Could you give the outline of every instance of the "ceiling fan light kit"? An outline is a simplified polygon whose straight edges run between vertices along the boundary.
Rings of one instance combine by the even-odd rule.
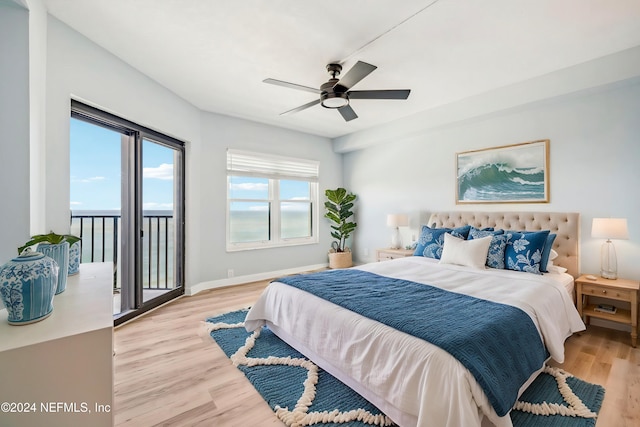
[[[349,105],[349,100],[346,93],[335,93],[323,92],[321,95],[321,105],[326,108],[333,109],[341,108],[345,106]]]
[[[326,68],[331,77],[327,82],[321,85],[319,90],[305,86],[273,79],[266,79],[262,82],[320,94],[318,99],[291,110],[285,111],[282,115],[298,112],[318,104],[329,109],[337,109],[346,122],[358,117],[354,110],[350,107],[350,98],[357,99],[407,99],[410,93],[410,89],[400,90],[379,90],[349,91],[352,87],[363,79],[378,67],[361,61],[358,61],[345,75],[341,80],[337,78],[340,74],[342,70],[342,65],[335,63],[328,64]]]

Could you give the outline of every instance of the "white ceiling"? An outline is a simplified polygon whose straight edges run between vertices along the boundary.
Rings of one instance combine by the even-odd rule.
[[[400,118],[640,45],[640,0],[374,0],[216,0],[43,0],[50,13],[93,41],[202,110],[229,115],[333,138]],[[278,114],[314,100],[314,94],[262,83],[266,77],[318,88],[328,79],[325,64],[338,61],[347,70],[359,60],[375,65],[379,68],[355,86],[356,90],[385,89],[412,89],[409,100],[352,100],[351,104],[359,118],[347,123],[338,112],[325,109],[318,105],[298,113],[282,117]]]

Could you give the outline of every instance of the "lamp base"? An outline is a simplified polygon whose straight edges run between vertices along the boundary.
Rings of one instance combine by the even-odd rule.
[[[608,279],[611,280],[615,280],[619,277],[617,277],[617,272],[607,271],[601,270],[600,274],[602,278]]]
[[[615,248],[611,240],[607,240],[601,247],[601,269],[600,273],[602,277],[606,279],[613,280],[617,279],[617,260]]]
[[[400,249],[402,246],[402,239],[398,227],[396,227],[395,231],[392,235],[391,244],[390,248],[393,249]]]

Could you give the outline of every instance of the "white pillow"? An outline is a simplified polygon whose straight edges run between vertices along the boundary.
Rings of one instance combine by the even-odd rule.
[[[561,274],[567,272],[567,269],[559,266],[551,266],[549,267],[548,268],[548,272],[553,273],[557,273]]]
[[[443,264],[453,264],[467,266],[477,268],[485,268],[486,261],[489,248],[493,236],[488,236],[478,239],[468,240],[464,240],[453,236],[448,233],[444,233],[444,243],[440,263]]]
[[[568,270],[566,268],[559,266],[555,266],[553,263],[553,261],[549,261],[548,265],[547,266],[547,271],[551,273],[564,273]]]

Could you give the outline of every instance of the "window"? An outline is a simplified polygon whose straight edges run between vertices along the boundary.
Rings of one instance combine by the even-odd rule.
[[[314,243],[318,243],[317,232],[318,170],[320,164],[315,161],[262,154],[228,149],[227,154],[227,251]]]

